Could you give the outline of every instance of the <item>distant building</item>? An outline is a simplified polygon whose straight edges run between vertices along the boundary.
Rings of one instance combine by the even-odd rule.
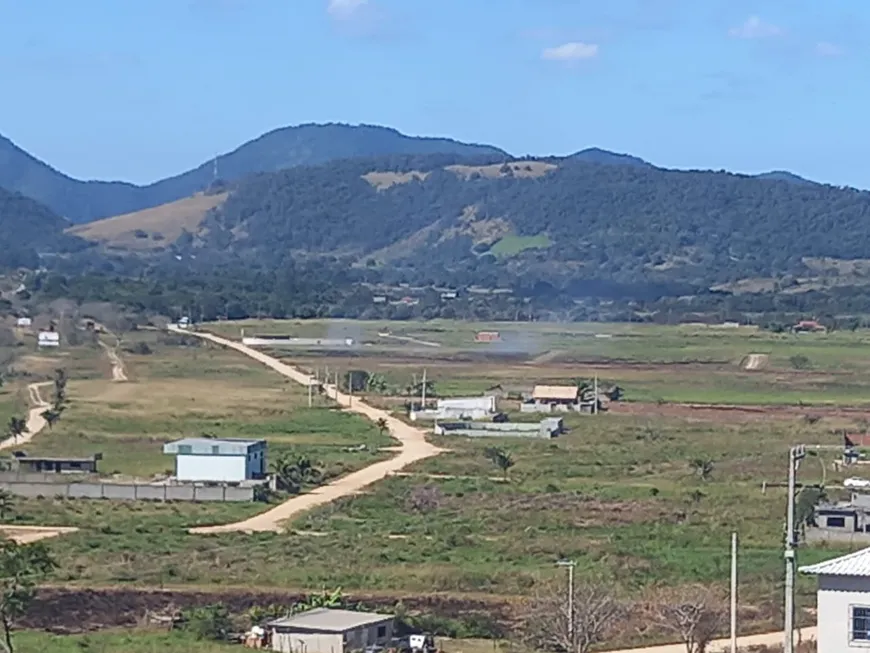
[[[266,452],[267,448],[265,440],[222,439],[204,438],[187,438],[164,444],[163,453],[176,456],[175,476],[179,481],[192,482],[239,482],[264,478],[266,473]]]
[[[495,421],[497,422],[472,422],[468,421],[454,422],[436,422],[434,429],[435,435],[456,435],[474,438],[485,437],[518,437],[548,439],[558,436],[564,431],[562,417],[549,417],[537,423]]]
[[[41,331],[38,335],[38,347],[59,347],[60,343],[60,334],[54,331]]]
[[[456,291],[443,291],[440,296],[442,300],[452,300],[457,298],[458,294]]]
[[[29,317],[19,317],[16,321],[17,327],[22,328],[28,328],[32,326],[32,319]]]
[[[98,461],[102,459],[102,454],[97,453],[88,458],[41,457],[22,455],[16,455],[17,467],[18,471],[25,473],[58,473],[62,474],[79,473],[97,473]]]
[[[384,304],[386,303],[388,298],[386,296],[382,295],[377,295],[372,298],[373,303],[378,304]]]
[[[849,501],[820,503],[814,507],[811,523],[806,529],[806,539],[810,542],[865,542],[870,543],[870,495],[853,492]]]
[[[800,567],[800,573],[818,576],[817,603],[817,649],[823,653],[845,653],[849,651],[866,651],[870,645],[870,547],[814,565]]]
[[[475,334],[475,342],[482,343],[496,342],[501,340],[500,332],[496,331],[480,331]]]
[[[425,409],[411,412],[410,417],[412,421],[423,419],[452,419],[475,420],[483,419],[496,413],[498,398],[492,394],[479,397],[438,399],[435,409]]]
[[[394,617],[390,615],[323,608],[318,608],[295,615],[268,622],[267,627],[271,633],[272,650],[284,653],[348,653],[352,651],[381,650],[392,641],[394,630]]]
[[[828,329],[815,320],[804,320],[800,321],[792,327],[792,331],[796,333],[805,332],[824,332]]]
[[[282,346],[298,347],[321,348],[337,348],[352,347],[355,342],[352,338],[310,338],[294,337],[283,335],[256,335],[252,336],[242,336],[242,343],[249,346],[271,346],[275,347]]]

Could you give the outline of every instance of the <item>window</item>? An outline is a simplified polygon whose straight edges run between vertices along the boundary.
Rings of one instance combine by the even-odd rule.
[[[379,626],[377,629],[377,637],[378,639],[382,639],[386,637],[386,633],[387,629],[386,626]]]
[[[826,521],[827,527],[841,528],[845,527],[845,517],[835,517],[829,516]]]
[[[212,454],[215,455],[219,455],[220,453],[220,446],[218,445],[212,445],[211,450]]]
[[[870,644],[870,607],[856,606],[851,606],[851,641]]]
[[[192,454],[192,446],[190,445],[179,445],[178,448],[178,454],[181,455],[188,455]]]

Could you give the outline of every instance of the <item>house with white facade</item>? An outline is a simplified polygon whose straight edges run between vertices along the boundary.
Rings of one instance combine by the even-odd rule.
[[[38,347],[60,347],[60,334],[53,331],[40,331],[38,334]]]
[[[409,417],[413,422],[422,419],[436,420],[441,419],[454,419],[477,420],[484,419],[495,414],[497,410],[498,399],[494,394],[478,397],[438,399],[435,409],[412,410]]]
[[[817,645],[820,653],[841,653],[870,650],[870,547],[856,552],[813,565],[800,567],[800,573],[818,576],[817,605]]]
[[[264,479],[266,472],[266,440],[221,439],[209,438],[186,438],[164,444],[163,453],[176,456],[175,477],[178,481],[187,482],[237,483],[249,480]]]

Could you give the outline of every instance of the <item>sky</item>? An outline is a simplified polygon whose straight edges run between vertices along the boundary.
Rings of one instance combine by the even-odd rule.
[[[870,67],[870,3],[865,0],[83,0],[0,0],[0,133],[34,155],[73,177],[149,182],[187,170],[274,128],[309,122],[338,122],[386,125],[412,135],[433,135],[496,145],[516,155],[563,155],[591,146],[632,154],[664,167],[718,169],[754,173],[782,168],[821,182],[870,188],[870,131],[867,127]]]

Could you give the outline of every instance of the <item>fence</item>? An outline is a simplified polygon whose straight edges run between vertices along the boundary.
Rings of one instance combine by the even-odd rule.
[[[171,485],[125,484],[86,482],[46,482],[10,481],[0,480],[0,488],[14,495],[31,498],[50,497],[125,500],[181,501],[200,502],[248,502],[254,499],[254,487]]]

